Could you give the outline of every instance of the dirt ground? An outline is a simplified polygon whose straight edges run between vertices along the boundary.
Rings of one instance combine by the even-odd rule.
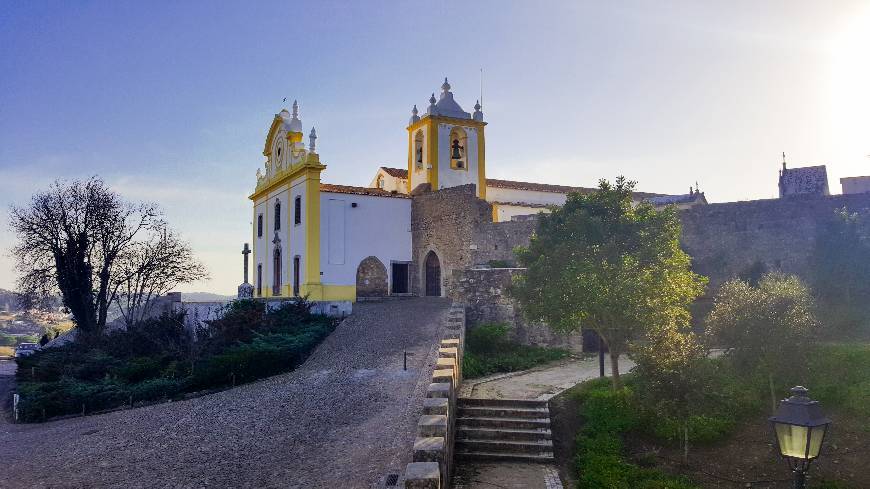
[[[627,439],[630,451],[634,457],[654,454],[659,464],[668,472],[685,474],[705,489],[751,488],[756,489],[786,489],[792,487],[793,481],[791,473],[777,452],[771,428],[764,415],[760,415],[757,422],[744,425],[738,432],[726,441],[712,446],[690,447],[689,467],[680,467],[680,451],[676,448],[665,448],[641,439]],[[813,463],[808,474],[809,485],[822,480],[834,480],[855,489],[870,488],[870,430],[846,417],[831,413],[834,423],[825,440],[820,458]]]
[[[770,426],[765,415],[759,415],[757,422],[745,425],[727,441],[710,446],[690,446],[690,459],[688,468],[681,465],[681,451],[676,447],[666,447],[641,437],[628,437],[626,443],[631,459],[640,466],[651,458],[655,460],[658,467],[670,473],[685,475],[704,489],[792,489],[793,476],[776,450]],[[809,485],[826,479],[837,481],[853,489],[870,489],[870,431],[868,425],[832,412],[829,416],[835,421],[826,438],[820,458],[812,464],[808,476]],[[577,414],[580,406],[566,391],[550,400],[550,407],[555,459],[565,487],[576,487],[576,479],[573,466],[574,440],[582,427],[582,421]]]

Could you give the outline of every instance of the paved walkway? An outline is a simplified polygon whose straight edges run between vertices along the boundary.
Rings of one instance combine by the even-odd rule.
[[[507,374],[499,374],[487,377],[465,381],[460,388],[460,395],[464,397],[547,400],[561,392],[581,382],[599,377],[600,370],[597,355],[583,358],[572,358],[526,371]],[[620,371],[625,374],[636,365],[629,358],[622,356],[619,362]],[[605,373],[610,376],[610,358],[605,356]]]
[[[586,358],[572,358],[526,371],[495,375],[478,379],[466,380],[459,389],[461,397],[547,400],[561,392],[581,382],[599,377],[600,370],[597,355]],[[537,489],[562,489],[563,485],[559,477],[557,468],[553,465],[520,463],[486,463],[480,462],[459,464],[454,482],[454,489],[518,489],[522,488]],[[635,365],[624,356],[619,363],[621,372],[626,372]],[[610,370],[609,357],[605,360],[605,371],[609,376]]]
[[[368,488],[389,472],[401,472],[409,460],[421,404],[450,302],[443,299],[417,298],[404,300],[356,304],[355,311],[296,371],[205,397],[100,415],[39,424],[0,424],[0,484],[2,488],[272,488]],[[409,358],[409,371],[402,371],[402,356],[405,349],[415,354]]]

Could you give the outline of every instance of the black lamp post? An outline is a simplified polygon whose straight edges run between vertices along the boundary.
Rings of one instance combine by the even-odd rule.
[[[779,408],[774,416],[769,419],[773,426],[779,451],[795,475],[794,489],[805,489],[805,482],[806,474],[811,462],[819,456],[820,450],[829,425],[832,421],[823,415],[817,401],[811,400],[808,396],[808,390],[800,385],[791,389],[792,396],[781,401]]]

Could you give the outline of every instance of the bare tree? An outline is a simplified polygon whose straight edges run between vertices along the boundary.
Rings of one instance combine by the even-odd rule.
[[[164,225],[149,230],[147,237],[136,246],[132,248],[120,258],[118,269],[118,292],[115,299],[126,324],[130,325],[147,318],[153,305],[153,299],[170,291],[181,284],[207,278],[207,272],[204,266],[194,258],[191,246]]]
[[[143,245],[154,232],[165,229],[160,212],[154,205],[128,202],[107,187],[101,179],[94,177],[86,181],[55,182],[48,191],[36,194],[28,207],[12,207],[10,214],[11,229],[17,234],[18,242],[11,251],[20,275],[17,288],[27,303],[36,303],[59,290],[64,305],[70,310],[78,329],[86,335],[97,334],[104,329],[110,304],[116,300],[119,289],[128,282],[126,275],[131,269],[121,265],[129,262],[131,256],[139,255]]]

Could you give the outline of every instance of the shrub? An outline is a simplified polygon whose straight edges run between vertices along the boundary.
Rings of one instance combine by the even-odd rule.
[[[182,391],[183,387],[180,381],[174,379],[164,378],[157,378],[144,381],[130,386],[128,392],[133,401],[147,401],[156,400],[173,397]]]
[[[17,379],[21,396],[20,412],[24,421],[36,421],[59,415],[81,413],[83,403],[87,412],[107,409],[128,403],[132,395],[133,401],[149,401],[175,397],[184,392],[246,382],[287,371],[301,364],[316,346],[335,329],[336,322],[324,316],[310,314],[311,303],[302,300],[290,301],[268,312],[262,303],[253,301],[237,301],[227,306],[227,316],[211,323],[213,328],[199,330],[201,342],[196,344],[184,325],[182,315],[168,315],[147,320],[108,335],[41,351],[19,359]]]
[[[770,392],[771,410],[775,412],[778,395],[775,390],[775,378],[782,380],[798,372],[805,365],[799,360],[805,357],[819,326],[814,313],[815,306],[809,290],[798,277],[772,273],[762,276],[756,288],[740,280],[726,282],[721,288],[715,299],[714,307],[707,319],[708,334],[730,349],[729,355],[737,366],[748,372],[761,372],[767,377]]]
[[[656,469],[642,468],[626,461],[622,456],[623,446],[621,434],[638,428],[642,420],[638,408],[634,403],[631,389],[628,386],[616,391],[610,389],[608,379],[598,379],[584,383],[573,395],[582,402],[581,411],[585,424],[575,443],[579,488],[602,489],[695,489],[694,485],[684,478],[669,476]],[[634,380],[627,378],[627,384]]]
[[[562,349],[522,345],[512,342],[508,338],[510,328],[504,324],[483,324],[470,329],[466,337],[466,351],[463,360],[463,373],[468,378],[473,378],[500,372],[510,372],[528,369],[538,365],[566,357],[568,352]]]

